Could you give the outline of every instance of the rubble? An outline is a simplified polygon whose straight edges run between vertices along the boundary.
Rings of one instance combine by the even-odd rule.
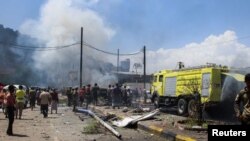
[[[141,115],[126,117],[122,120],[116,121],[111,122],[113,123],[113,125],[120,127],[126,127],[126,126],[135,124],[139,121],[145,120],[153,117],[159,112],[159,109],[157,109],[149,113],[142,116]]]
[[[116,136],[116,137],[120,138],[123,136],[121,134],[114,129],[108,124],[101,119],[97,116],[96,115],[96,114],[89,110],[83,109],[78,109],[75,111],[82,113],[87,113],[93,117],[104,126]]]

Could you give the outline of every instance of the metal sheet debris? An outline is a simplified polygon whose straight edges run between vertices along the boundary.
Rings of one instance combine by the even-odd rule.
[[[143,115],[135,116],[125,117],[125,118],[121,120],[113,121],[112,124],[118,127],[125,127],[132,124],[136,124],[139,120],[140,121],[152,118],[153,117],[157,114],[158,114],[160,110],[158,109],[155,110],[147,114]]]

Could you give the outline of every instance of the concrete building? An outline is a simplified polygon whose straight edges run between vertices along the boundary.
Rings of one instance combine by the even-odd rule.
[[[129,72],[130,70],[130,59],[127,59],[123,61],[120,61],[120,71],[125,72]]]

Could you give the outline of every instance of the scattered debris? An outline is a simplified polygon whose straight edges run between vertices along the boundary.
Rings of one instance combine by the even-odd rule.
[[[76,112],[85,113],[87,113],[93,117],[100,123],[104,126],[116,136],[119,138],[123,137],[121,135],[121,134],[114,129],[108,124],[101,119],[97,116],[96,115],[96,114],[89,110],[83,109],[77,109]]]
[[[132,111],[134,113],[142,113],[144,111],[140,108],[137,108]]]
[[[112,120],[117,119],[116,115],[114,114],[108,114],[102,118],[104,121]]]
[[[128,112],[128,108],[126,107],[125,106],[122,110],[122,112]]]
[[[143,116],[140,115],[136,116],[127,117],[122,120],[117,121],[113,121],[113,125],[117,126],[118,127],[125,127],[132,124],[133,125],[137,123],[139,121],[145,120],[151,118],[156,115],[159,111],[159,109],[157,109]]]

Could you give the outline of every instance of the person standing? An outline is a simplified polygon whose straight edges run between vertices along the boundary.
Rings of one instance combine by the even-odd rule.
[[[72,87],[68,87],[66,91],[66,93],[68,100],[68,105],[70,108],[72,101]]]
[[[40,105],[40,112],[42,115],[42,108],[41,110],[40,100],[41,88],[38,88],[36,92],[36,95],[37,105]]]
[[[111,85],[109,85],[107,91],[107,105],[110,106],[112,102],[112,98],[111,93],[112,95],[112,90]]]
[[[51,99],[51,114],[53,114],[53,110],[55,110],[56,115],[57,114],[58,104],[59,101],[58,94],[56,91],[56,89],[54,89],[50,91]]]
[[[48,92],[44,90],[40,95],[40,100],[41,108],[44,118],[47,118],[48,116],[48,107],[50,103],[51,99],[51,97],[49,93],[50,92]]]
[[[143,89],[143,94],[144,98],[143,103],[146,104],[147,102],[147,100],[148,98],[146,89]]]
[[[0,104],[3,112],[4,114],[4,101],[5,95],[3,91],[3,89],[4,88],[0,87]]]
[[[5,113],[5,118],[9,117],[8,116],[7,109],[7,95],[8,93],[6,89],[3,89],[4,97],[3,109],[4,115]]]
[[[93,103],[96,107],[98,103],[98,99],[99,91],[100,90],[98,85],[96,84],[98,83],[95,83],[93,88],[92,88],[93,102]]]
[[[122,102],[121,98],[122,100],[122,92],[118,83],[117,83],[115,88],[113,89],[112,94],[112,106],[114,110],[116,106],[117,108],[118,106],[118,110],[119,109]]]
[[[122,90],[122,95],[123,105],[126,106],[128,105],[127,99],[128,99],[127,93],[127,89],[125,84]]]
[[[75,87],[74,91],[73,92],[73,111],[76,111],[76,107],[78,103],[78,87]]]
[[[245,81],[246,87],[239,92],[236,96],[235,100],[234,107],[236,115],[236,116],[243,126],[244,125],[250,125],[250,73],[245,75]],[[243,104],[243,109],[241,109],[241,104]]]
[[[91,100],[91,86],[92,85],[88,84],[86,90],[85,96],[86,102],[86,109],[88,109],[88,105],[90,104]]]
[[[19,85],[19,88],[16,92],[16,103],[17,101],[16,106],[16,120],[19,114],[19,119],[21,119],[22,115],[23,107],[24,109],[25,95],[25,91],[23,90],[23,86],[21,85]]]
[[[8,118],[9,121],[8,124],[7,132],[5,132],[9,135],[13,135],[13,126],[14,120],[15,102],[16,104],[15,97],[15,87],[12,85],[11,84],[8,88],[9,92],[7,95],[6,100],[7,100],[6,102],[6,106]]]
[[[84,85],[79,91],[79,101],[80,101],[79,105],[81,108],[84,100],[84,96],[86,92],[86,89]]]
[[[36,92],[33,87],[32,89],[31,87],[31,90],[29,92],[30,106],[30,107],[32,111],[34,107],[35,109],[36,97]]]

